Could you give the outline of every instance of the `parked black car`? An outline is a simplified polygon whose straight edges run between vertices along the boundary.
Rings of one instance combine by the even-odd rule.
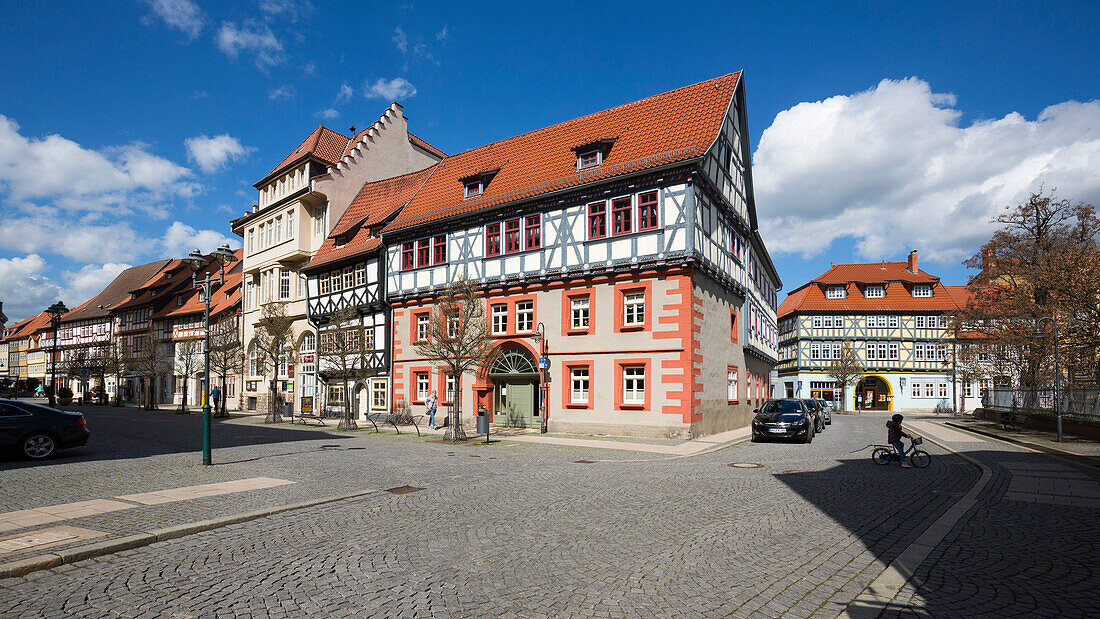
[[[806,443],[811,443],[815,433],[816,423],[816,415],[802,399],[768,399],[760,408],[755,410],[756,416],[752,422],[752,440],[756,442],[768,438],[780,438],[801,440]]]
[[[818,400],[812,399],[804,399],[803,401],[812,412],[815,419],[815,432],[819,433],[824,431],[826,423],[825,424],[826,415],[823,407]]]
[[[27,402],[8,400],[0,400],[0,450],[15,450],[19,455],[34,459],[42,459],[51,455],[58,449],[85,445],[90,435],[83,414],[63,411]]]

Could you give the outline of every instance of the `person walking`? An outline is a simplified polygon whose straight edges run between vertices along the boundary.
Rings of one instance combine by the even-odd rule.
[[[903,443],[900,438],[904,437],[912,439],[913,438],[902,430],[903,415],[899,414],[894,414],[890,420],[885,423],[888,430],[888,443],[892,445],[897,452],[902,468],[912,468],[905,458],[905,452]]]
[[[434,429],[436,428],[435,420],[435,416],[438,404],[437,392],[434,389],[426,401],[427,413],[429,417],[429,428]]]
[[[210,400],[210,404],[213,411],[216,412],[218,411],[218,405],[220,397],[220,390],[216,385],[210,392],[209,396]]]

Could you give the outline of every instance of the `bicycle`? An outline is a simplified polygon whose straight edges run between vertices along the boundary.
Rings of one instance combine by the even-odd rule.
[[[931,457],[928,453],[915,447],[922,444],[923,440],[920,436],[910,438],[911,442],[909,448],[904,452],[903,456],[907,456],[911,465],[917,468],[925,468],[930,465]],[[873,451],[871,457],[876,464],[885,465],[891,462],[899,462],[900,458],[892,446],[878,445]]]

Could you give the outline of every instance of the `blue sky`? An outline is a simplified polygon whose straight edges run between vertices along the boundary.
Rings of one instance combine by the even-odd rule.
[[[958,264],[988,237],[996,210],[1043,184],[1072,199],[1100,203],[1100,36],[1100,5],[1094,2],[1024,3],[619,3],[404,3],[170,0],[122,0],[116,3],[23,3],[9,8],[0,27],[4,88],[0,95],[0,300],[12,320],[36,313],[60,297],[72,306],[95,294],[123,267],[233,240],[227,222],[256,200],[252,185],[320,122],[341,131],[373,122],[395,95],[403,103],[412,131],[450,153],[740,69],[745,73],[761,229],[788,291],[828,268],[830,261],[902,260],[911,248],[920,250],[922,267],[952,283],[966,283],[967,272]]]

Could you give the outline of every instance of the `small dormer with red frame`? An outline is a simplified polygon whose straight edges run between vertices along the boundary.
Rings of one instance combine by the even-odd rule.
[[[476,198],[486,193],[488,185],[496,174],[500,171],[500,166],[477,172],[473,174],[465,176],[459,179],[464,188],[463,193],[463,198],[466,199]]]
[[[615,137],[608,137],[591,141],[587,141],[583,144],[571,147],[570,150],[574,152],[576,156],[576,165],[578,171],[599,167],[606,161],[610,151],[617,138]]]

